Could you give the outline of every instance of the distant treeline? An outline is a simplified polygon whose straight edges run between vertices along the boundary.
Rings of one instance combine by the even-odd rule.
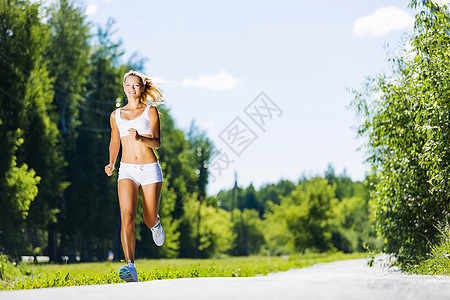
[[[71,1],[62,0],[45,9],[35,2],[7,0],[0,4],[0,252],[18,260],[23,255],[48,255],[52,261],[61,261],[62,256],[69,256],[69,262],[106,259],[107,252],[114,251],[116,260],[121,257],[119,209],[116,188],[116,175],[110,178],[104,174],[104,166],[108,162],[109,122],[110,113],[125,102],[122,87],[122,75],[130,69],[142,69],[145,60],[134,54],[129,62],[123,63],[123,51],[120,42],[112,39],[114,22],[110,21],[103,27],[96,28],[86,21],[86,14]],[[246,188],[236,187],[228,191],[223,191],[214,197],[205,195],[208,178],[208,163],[214,148],[209,138],[193,123],[187,133],[178,129],[169,111],[161,106],[162,146],[157,153],[163,169],[165,181],[163,188],[160,212],[167,238],[164,247],[154,247],[139,210],[136,228],[138,257],[210,257],[216,255],[245,255],[258,253],[285,254],[295,252],[339,250],[347,252],[363,250],[364,243],[372,243],[375,238],[370,226],[368,190],[363,183],[353,182],[345,175],[336,176],[331,167],[323,177],[305,178],[295,183],[285,180],[261,187],[257,192],[251,185]]]

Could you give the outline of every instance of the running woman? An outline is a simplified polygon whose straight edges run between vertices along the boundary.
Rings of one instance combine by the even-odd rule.
[[[160,131],[160,122],[157,108],[149,103],[162,104],[162,95],[150,78],[139,72],[131,70],[124,75],[123,88],[128,100],[126,105],[113,111],[110,116],[111,136],[109,151],[109,164],[105,166],[105,173],[110,177],[113,173],[120,146],[122,144],[122,153],[120,165],[118,172],[118,193],[121,216],[121,240],[125,258],[127,265],[122,266],[119,271],[119,275],[122,280],[129,282],[139,281],[134,263],[135,255],[135,224],[136,218],[139,186],[141,190],[143,215],[146,226],[151,229],[153,239],[156,245],[160,246],[164,243],[165,235],[158,215],[160,198],[163,179],[160,165],[153,149],[157,149],[161,146]]]

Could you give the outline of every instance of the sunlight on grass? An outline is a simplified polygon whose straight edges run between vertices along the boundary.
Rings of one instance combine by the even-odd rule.
[[[311,254],[283,256],[265,256],[235,257],[215,259],[140,259],[135,262],[138,272],[138,276],[141,281],[177,278],[220,277],[246,277],[258,275],[265,275],[269,273],[310,266],[319,263],[340,260],[367,257],[365,253],[344,254],[339,252],[331,254]],[[100,262],[98,263],[87,263],[63,265],[48,264],[44,265],[22,264],[9,270],[15,276],[2,276],[2,290],[27,289],[68,286],[116,283],[122,282],[118,276],[118,270],[123,263],[119,262]]]

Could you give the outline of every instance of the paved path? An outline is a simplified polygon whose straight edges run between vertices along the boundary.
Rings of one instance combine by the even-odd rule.
[[[393,299],[427,299],[450,299],[450,277],[405,275],[397,271],[391,271],[377,267],[368,268],[365,259],[356,259],[315,265],[311,267],[272,274],[265,276],[246,278],[213,278],[179,279],[105,285],[71,287],[5,292],[0,292],[0,300],[7,299],[45,300],[54,299],[70,300],[109,299],[132,300],[139,299],[192,299],[199,300],[203,299],[214,300],[218,299],[239,300],[312,299],[343,299],[347,300],[354,299],[363,300],[380,299],[384,300]]]

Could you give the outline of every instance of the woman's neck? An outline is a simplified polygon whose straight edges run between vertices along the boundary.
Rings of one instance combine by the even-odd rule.
[[[133,99],[128,99],[128,103],[127,106],[131,109],[137,109],[141,107],[142,107],[143,103],[141,102],[139,98],[131,98]]]

